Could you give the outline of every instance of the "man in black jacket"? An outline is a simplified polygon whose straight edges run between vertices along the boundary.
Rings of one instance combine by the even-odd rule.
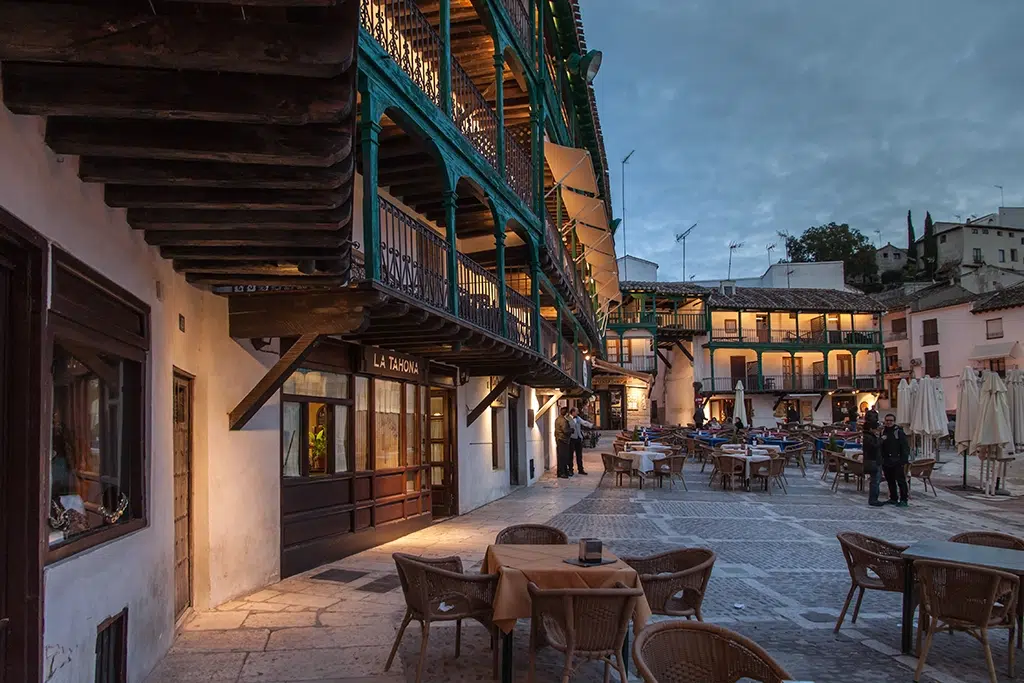
[[[905,467],[909,460],[909,443],[906,435],[902,428],[895,424],[895,416],[890,412],[884,419],[884,426],[881,438],[881,450],[883,472],[889,488],[890,497],[888,502],[903,507],[908,507],[908,485],[905,474]]]
[[[568,418],[569,410],[565,405],[559,408],[559,415],[555,422],[554,427],[556,446],[556,452],[557,474],[558,478],[568,478],[570,475],[571,451],[570,440],[572,433],[572,429]]]

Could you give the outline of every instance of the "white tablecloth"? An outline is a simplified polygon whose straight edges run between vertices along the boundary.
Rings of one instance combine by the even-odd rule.
[[[863,452],[861,448],[844,448],[843,451],[844,456],[852,458],[857,456],[859,460],[859,456],[862,456]]]
[[[751,464],[770,461],[771,457],[767,452],[759,448],[753,448],[749,455],[744,452],[732,452],[727,454],[733,457],[740,457],[744,459],[744,479],[750,479]]]
[[[633,470],[646,473],[653,471],[655,467],[654,462],[666,458],[665,453],[654,451],[629,451],[619,453],[619,457],[631,459],[633,464],[632,466]]]

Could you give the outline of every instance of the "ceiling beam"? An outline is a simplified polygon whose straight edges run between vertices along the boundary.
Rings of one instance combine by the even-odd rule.
[[[332,166],[323,168],[304,166],[288,166],[195,161],[177,161],[84,156],[79,159],[79,177],[84,181],[110,184],[164,187],[169,185],[176,186],[240,189],[329,190],[344,186],[351,180],[354,168],[354,156],[350,154]]]
[[[327,190],[282,190],[271,192],[255,189],[240,189],[138,186],[126,185],[110,185],[105,188],[105,201],[108,206],[119,208],[137,208],[211,210],[297,210],[332,210],[345,205],[351,197],[352,184],[347,184],[337,189]]]
[[[185,229],[258,230],[271,229],[276,230],[293,229],[336,231],[349,224],[352,214],[350,201],[340,208],[323,211],[226,210],[184,209],[128,209],[127,222],[135,229],[159,229],[164,230]]]
[[[341,335],[356,334],[364,330],[369,323],[368,308],[381,303],[379,292],[340,291],[336,292],[296,292],[263,294],[248,296],[234,296],[229,299],[229,335],[234,338],[273,337],[290,337],[314,332],[323,335]]]

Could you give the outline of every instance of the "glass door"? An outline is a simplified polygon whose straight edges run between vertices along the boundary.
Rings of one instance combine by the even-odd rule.
[[[432,514],[434,518],[448,517],[457,514],[457,476],[452,445],[455,435],[452,423],[452,390],[434,388],[430,389],[429,407],[429,431],[427,443],[432,499]]]

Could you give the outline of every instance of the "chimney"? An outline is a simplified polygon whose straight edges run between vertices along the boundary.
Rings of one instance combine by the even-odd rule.
[[[736,281],[732,280],[722,280],[720,283],[720,293],[724,295],[730,296],[735,293],[736,285]]]

